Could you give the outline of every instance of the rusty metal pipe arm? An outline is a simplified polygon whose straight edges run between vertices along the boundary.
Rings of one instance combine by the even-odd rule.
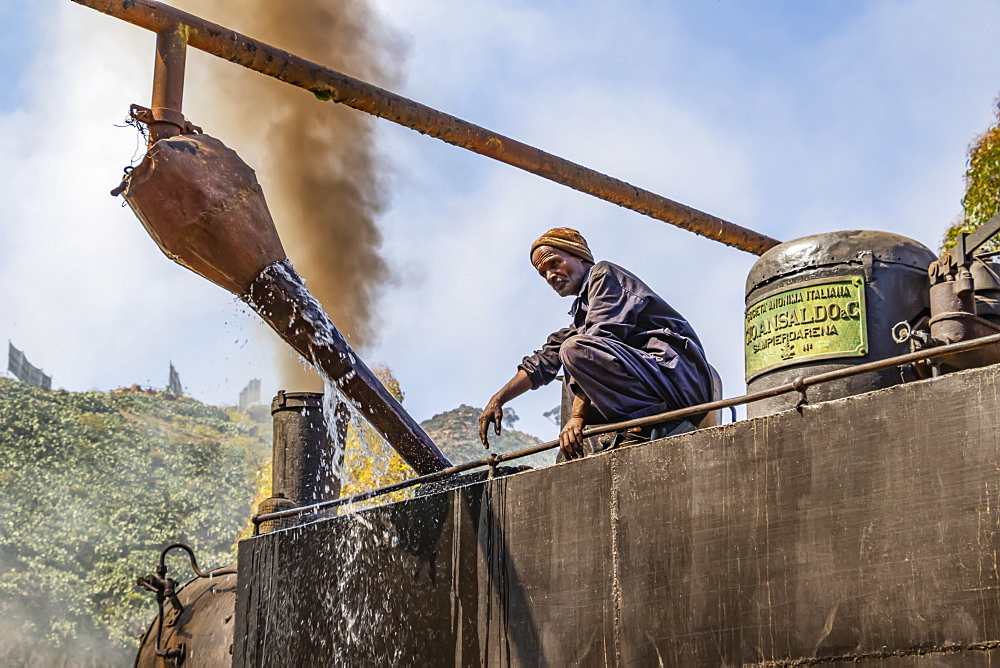
[[[251,38],[154,0],[72,0],[77,3],[157,33],[186,34],[187,45],[307,90],[323,100],[335,101],[480,154],[730,246],[758,255],[779,243],[774,239],[509,138]]]
[[[323,373],[419,474],[424,474],[451,466],[447,458],[385,388],[361,359],[355,354],[288,261],[253,170],[219,140],[205,135],[181,135],[157,140],[141,163],[127,174],[123,196],[153,239],[166,256],[243,299],[293,348]]]

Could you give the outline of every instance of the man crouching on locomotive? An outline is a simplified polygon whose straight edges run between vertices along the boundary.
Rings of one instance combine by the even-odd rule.
[[[489,447],[487,436],[491,423],[499,436],[504,405],[517,396],[553,381],[561,365],[574,396],[571,416],[560,432],[560,450],[568,460],[584,454],[582,430],[584,426],[630,420],[711,401],[711,371],[701,344],[690,323],[639,279],[621,267],[606,261],[596,263],[584,237],[572,228],[552,228],[532,244],[530,258],[535,269],[560,296],[576,296],[570,311],[572,324],[550,335],[541,350],[523,359],[514,377],[491,398],[479,419],[480,437],[485,447]],[[616,435],[603,444],[606,449],[627,441],[661,437],[693,428],[689,423],[675,422]]]

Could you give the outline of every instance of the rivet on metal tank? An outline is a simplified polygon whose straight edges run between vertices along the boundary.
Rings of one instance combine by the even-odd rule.
[[[902,321],[914,321],[929,310],[927,268],[936,256],[920,243],[900,235],[875,231],[843,231],[813,235],[783,243],[766,252],[751,269],[746,284],[745,341],[746,379],[750,393],[793,381],[798,376],[816,374],[910,352],[907,346],[893,340],[892,326]],[[897,368],[865,374],[808,388],[809,402],[830,400],[891,386],[905,380]],[[748,405],[748,417],[759,417],[796,407],[799,396],[786,395]]]

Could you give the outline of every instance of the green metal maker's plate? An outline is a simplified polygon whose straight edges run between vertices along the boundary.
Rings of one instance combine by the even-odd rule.
[[[813,360],[844,357],[859,357],[867,354],[867,323],[865,303],[865,285],[862,276],[824,279],[800,284],[791,289],[765,296],[747,307],[745,317],[745,352],[747,381],[764,372]]]

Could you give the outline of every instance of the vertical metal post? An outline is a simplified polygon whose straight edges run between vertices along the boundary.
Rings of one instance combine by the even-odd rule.
[[[150,146],[158,140],[178,135],[183,124],[182,105],[188,29],[182,24],[177,23],[170,29],[157,34],[151,110],[155,121],[150,124]]]
[[[275,398],[271,409],[274,427],[272,495],[282,495],[299,506],[309,505],[338,497],[340,484],[333,457],[336,450],[326,426],[323,413],[323,394],[308,392],[285,393],[282,389]]]
[[[272,495],[258,506],[258,514],[266,514],[335,499],[340,495],[340,481],[337,474],[341,462],[334,462],[333,458],[338,450],[324,421],[322,393],[300,392],[288,393],[281,389],[273,400],[271,408],[273,424],[272,475]],[[262,534],[297,524],[296,517],[260,523],[257,531]],[[336,438],[341,440],[341,453],[347,427],[345,406],[343,412],[339,405],[334,415]]]

